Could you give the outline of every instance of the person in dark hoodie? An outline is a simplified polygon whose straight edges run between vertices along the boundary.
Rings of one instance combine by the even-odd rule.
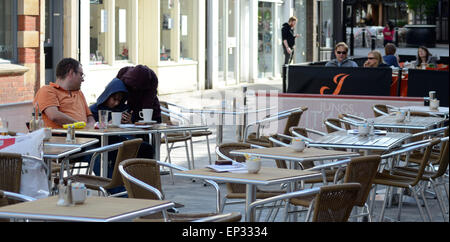
[[[289,18],[288,23],[284,23],[282,27],[282,46],[284,51],[285,59],[284,65],[289,64],[292,62],[294,54],[295,44],[295,39],[299,36],[298,34],[294,35],[294,29],[296,25],[297,21],[297,17],[293,16]]]
[[[118,79],[122,80],[126,87],[128,91],[128,95],[127,104],[129,108],[132,112],[132,116],[131,120],[133,123],[140,120],[139,113],[143,109],[153,109],[153,115],[152,120],[156,121],[160,124],[162,120],[161,117],[161,110],[159,100],[157,96],[158,79],[154,71],[146,66],[142,65],[138,65],[134,67],[125,67],[120,70],[117,76]]]
[[[130,108],[127,104],[129,97],[130,97],[129,92],[123,81],[115,77],[106,87],[102,94],[98,98],[96,103],[91,105],[89,108],[93,114],[95,121],[98,121],[98,110],[106,110],[114,112],[122,112],[122,118],[121,123],[123,124],[132,123],[132,117],[133,111],[127,112]],[[138,158],[143,158],[154,159],[154,150],[153,146],[149,144],[147,135],[138,138],[143,138],[144,142],[142,142],[137,155]],[[137,136],[129,135],[122,135],[120,136],[109,136],[108,143],[111,144],[122,142],[128,140],[137,138]],[[114,168],[114,162],[117,155],[117,151],[113,151],[108,153],[109,160],[111,161],[108,165],[108,177],[112,177],[112,173]],[[97,173],[101,169],[97,161],[94,166],[94,171]],[[114,193],[122,191],[122,189],[115,191],[108,191]]]

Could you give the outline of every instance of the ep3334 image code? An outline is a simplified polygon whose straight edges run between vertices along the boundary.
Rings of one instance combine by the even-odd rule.
[[[180,234],[182,238],[207,238],[211,239],[224,238],[245,237],[249,238],[250,237],[266,238],[270,236],[269,229],[265,226],[221,226],[215,227],[206,226],[209,228],[203,228],[200,226],[188,226],[180,230],[181,234]]]

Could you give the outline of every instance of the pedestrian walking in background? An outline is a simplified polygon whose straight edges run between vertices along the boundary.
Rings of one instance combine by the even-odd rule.
[[[295,39],[300,36],[298,34],[294,35],[294,29],[296,25],[297,21],[297,17],[293,16],[289,19],[288,23],[284,23],[282,27],[282,44],[284,52],[285,58],[284,65],[289,64],[292,62],[294,54],[295,44]]]
[[[395,34],[394,25],[390,20],[386,25],[384,29],[383,28],[384,44],[383,46],[386,46],[386,44],[391,43],[393,43],[394,36]]]

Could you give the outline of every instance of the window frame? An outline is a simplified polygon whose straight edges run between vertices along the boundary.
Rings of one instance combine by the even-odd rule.
[[[0,58],[0,64],[17,64],[18,62],[18,45],[17,43],[18,39],[17,34],[18,36],[18,13],[17,15],[18,9],[18,4],[16,0],[12,0],[12,27],[12,58],[10,59],[6,59]]]

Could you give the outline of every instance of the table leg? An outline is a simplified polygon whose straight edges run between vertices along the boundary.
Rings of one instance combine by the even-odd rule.
[[[224,118],[224,114],[220,113],[219,116],[219,122],[216,129],[216,144],[218,145],[222,144],[223,138],[223,130]]]
[[[255,222],[255,212],[256,208],[253,208],[251,212],[250,210],[250,216],[247,216],[249,207],[249,205],[255,201],[256,199],[256,186],[251,184],[246,184],[246,203],[245,210],[246,214],[245,221],[248,222]]]
[[[101,153],[101,168],[100,166],[101,172],[101,176],[103,177],[107,177],[108,173],[108,152],[105,152]],[[106,136],[101,136],[101,147],[107,146],[108,144],[108,137]]]
[[[153,146],[155,150],[155,152],[154,159],[158,161],[160,160],[160,155],[161,137],[161,133],[159,132],[151,134],[150,133],[151,137],[151,143]]]

